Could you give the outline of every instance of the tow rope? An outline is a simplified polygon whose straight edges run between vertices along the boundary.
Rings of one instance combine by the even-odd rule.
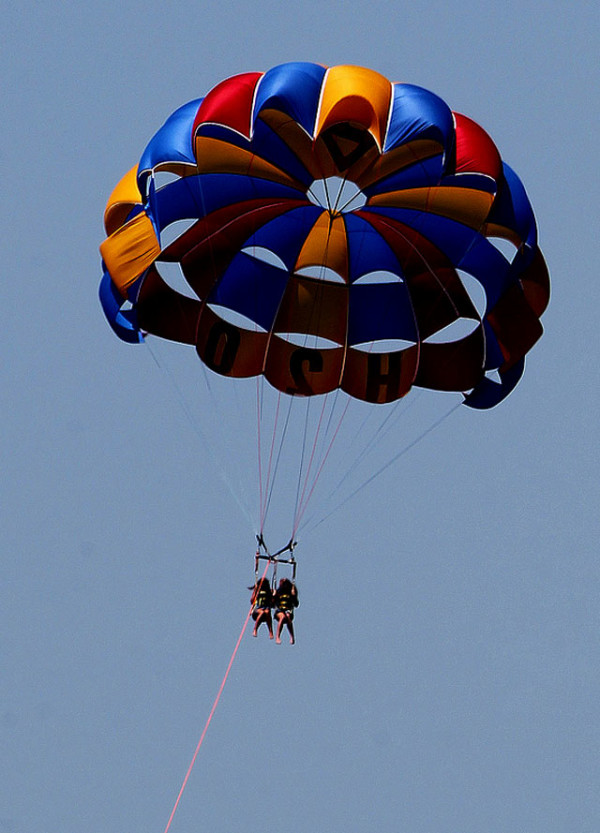
[[[215,699],[187,771],[165,828],[164,833],[168,833],[170,827],[187,784],[196,761],[198,755],[222,694],[234,661],[249,621],[254,606],[251,604],[239,635],[237,641]],[[264,571],[262,578],[265,577],[269,564]]]

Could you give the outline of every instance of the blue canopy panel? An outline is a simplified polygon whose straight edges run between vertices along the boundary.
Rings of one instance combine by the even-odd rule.
[[[368,221],[351,213],[347,213],[343,215],[346,228],[349,254],[349,279],[351,283],[366,274],[377,271],[387,271],[400,276],[402,272],[398,259],[389,245]]]
[[[275,201],[288,198],[295,200],[306,198],[304,193],[294,188],[264,179],[238,174],[203,174],[182,178],[171,183],[156,191],[151,189],[150,200],[150,211],[159,231],[171,223],[183,219],[201,219],[213,212],[226,206],[251,200],[269,198]]]
[[[493,204],[488,221],[515,230],[519,236],[533,253],[537,245],[537,231],[535,219],[531,205],[521,181],[517,174],[504,162],[503,169],[505,180],[505,184],[500,190],[496,199]]]
[[[503,163],[505,181],[492,208],[489,218],[489,223],[495,223],[515,231],[524,244],[518,248],[511,265],[511,274],[514,280],[518,280],[523,272],[532,263],[537,251],[537,229],[535,217],[528,197],[521,181],[517,175],[507,164]]]
[[[472,245],[465,254],[456,264],[457,268],[469,273],[480,282],[486,292],[486,313],[493,308],[498,300],[515,280],[511,272],[511,265],[501,252],[483,236],[478,234]]]
[[[474,243],[481,235],[476,230],[457,221],[439,215],[416,209],[371,206],[367,205],[361,209],[362,214],[367,212],[382,216],[386,216],[403,224],[413,229],[426,238],[446,255],[452,263],[458,265]]]
[[[373,195],[399,190],[421,187],[434,186],[439,184],[443,173],[443,155],[439,154],[419,161],[407,167],[400,170],[364,189],[363,193],[369,197]]]
[[[196,114],[203,99],[199,98],[187,103],[175,111],[155,134],[146,147],[141,157],[138,172],[138,186],[142,194],[146,194],[146,181],[151,171],[160,163],[173,162],[181,162],[189,164],[195,164],[195,157],[191,132]]]
[[[304,166],[298,157],[273,129],[259,118],[255,123],[250,149],[261,158],[267,160],[280,169],[304,184],[308,187],[313,180],[313,176]]]
[[[122,340],[129,343],[139,343],[143,341],[142,335],[137,325],[137,317],[134,309],[121,310],[125,302],[113,283],[109,273],[104,270],[99,289],[99,297],[104,313],[109,324],[117,336]]]
[[[325,67],[310,62],[290,62],[275,67],[266,72],[261,79],[257,88],[253,113],[255,122],[263,109],[276,109],[287,114],[303,128],[309,135],[313,136],[323,80],[327,71]]]
[[[491,310],[506,290],[517,278],[510,263],[498,249],[477,231],[459,222],[440,216],[408,209],[371,208],[367,206],[361,210],[385,215],[397,220],[416,230],[446,255],[455,267],[469,273],[480,282],[486,294],[486,311]]]
[[[463,404],[476,409],[488,409],[493,407],[498,404],[509,395],[518,383],[523,373],[525,365],[525,358],[522,359],[505,372],[500,374],[501,383],[499,383],[485,377],[481,380],[471,392],[465,398]]]
[[[258,246],[274,252],[284,263],[291,273],[294,269],[299,253],[309,233],[324,210],[318,206],[308,205],[292,209],[259,227],[244,244],[243,248],[249,246]]]
[[[261,158],[266,160],[308,186],[313,178],[290,147],[281,139],[275,131],[259,118],[255,122],[253,135],[250,140],[238,132],[228,127],[211,123],[198,125],[197,135],[220,140],[237,147],[254,152]]]
[[[233,259],[221,279],[209,294],[208,304],[219,305],[242,315],[254,322],[266,331],[271,331],[289,276],[288,272],[251,257],[244,252],[240,252]]]
[[[402,281],[397,283],[367,284],[354,284],[349,287],[348,345],[350,346],[382,340],[403,340],[416,342],[418,338],[414,315],[407,287]]]
[[[441,98],[425,89],[412,84],[394,83],[392,87],[392,101],[390,118],[384,147],[385,151],[417,139],[433,139],[439,142],[448,150],[454,130],[454,122],[450,108]]]
[[[172,223],[178,220],[198,218],[203,216],[203,208],[197,175],[176,180],[156,190],[153,179],[151,182],[148,197],[148,213],[160,238],[160,232]]]

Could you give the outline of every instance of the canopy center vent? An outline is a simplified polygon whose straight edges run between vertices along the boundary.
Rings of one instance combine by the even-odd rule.
[[[350,212],[361,208],[367,203],[367,198],[354,182],[335,176],[324,179],[314,180],[308,190],[307,196],[310,201],[328,211],[333,215]]]

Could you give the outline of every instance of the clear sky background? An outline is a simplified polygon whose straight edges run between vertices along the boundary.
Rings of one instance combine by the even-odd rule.
[[[383,3],[301,2],[105,2],[93,6],[24,1],[3,11],[1,172],[2,498],[0,733],[0,833],[162,833],[247,612],[254,546],[252,531],[216,472],[206,449],[168,388],[147,347],[129,347],[113,337],[97,301],[104,204],[116,181],[137,161],[147,140],[174,109],[230,75],[293,60],[361,64],[432,90],[485,127],[524,182],[534,207],[554,289],[542,339],[529,355],[524,379],[507,401],[489,413],[460,408],[377,480],[299,542],[297,646],[246,637],[170,831],[221,833],[271,827],[293,833],[397,833],[596,833],[600,830],[599,765],[598,468],[598,34],[598,4],[536,1]],[[389,448],[402,447],[401,429]]]

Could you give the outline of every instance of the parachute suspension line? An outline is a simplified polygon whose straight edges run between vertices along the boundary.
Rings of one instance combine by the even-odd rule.
[[[290,397],[290,401],[284,425],[281,434],[275,466],[268,493],[264,515],[264,519],[266,522],[266,516],[269,509],[274,491],[275,483],[277,476],[285,439],[287,435],[294,397]]]
[[[302,507],[297,507],[295,515],[292,540],[295,538],[302,519],[305,513],[315,489],[321,473],[338,435],[350,404],[350,398],[348,398],[342,413],[339,419],[328,446],[323,456],[309,492],[304,501],[304,492],[302,497],[303,503]]]
[[[398,404],[397,400],[392,407],[392,411],[388,413],[384,421],[380,425],[376,425],[374,433],[365,445],[364,438],[371,429],[370,423],[374,422],[379,409],[371,407],[362,421],[358,426],[352,438],[348,443],[349,450],[356,447],[357,441],[362,440],[359,444],[361,448],[354,461],[344,473],[337,484],[330,493],[328,499],[332,497],[341,485],[353,472],[360,464],[365,457],[376,443],[379,434],[384,425],[390,420]]]
[[[294,511],[294,518],[297,515],[300,498],[300,492],[302,480],[307,441],[309,414],[312,402],[309,396],[305,401],[305,413],[302,448],[300,458],[295,502]]]
[[[383,421],[379,426],[375,426],[375,431],[368,441],[357,455],[355,459],[328,495],[327,500],[331,500],[336,494],[345,482],[347,482],[356,471],[367,456],[381,441],[386,436],[395,428],[400,419],[405,417],[408,411],[415,406],[421,393],[420,391],[412,392],[409,400],[400,399],[396,401]],[[351,447],[358,438],[365,433],[367,423],[375,412],[372,408],[357,432]]]
[[[333,402],[330,411],[325,429],[325,436],[327,436],[331,427],[333,419],[333,415],[339,398],[340,393],[340,389],[339,387],[326,396],[331,396]]]
[[[323,181],[326,199],[327,204],[329,207],[329,209],[332,213],[331,204],[331,197],[329,191],[329,186],[328,179],[324,177]]]
[[[269,489],[269,485],[271,482],[271,475],[275,442],[277,434],[281,401],[281,392],[278,391],[276,408],[269,452],[268,464],[266,482],[266,488]],[[267,492],[265,492],[265,517],[261,518],[261,533],[264,521],[266,517],[266,513],[268,504],[267,496]],[[273,475],[273,484],[276,476],[276,471]]]
[[[336,201],[336,210],[343,213],[347,206],[356,198],[356,194],[354,192],[345,203],[338,207]],[[338,195],[338,201],[340,200],[344,186],[349,181],[345,173],[343,177],[342,185],[339,190]]]
[[[253,604],[251,604],[247,613],[229,662],[208,717],[195,750],[167,823],[164,833],[168,833],[170,827],[189,779],[210,724],[212,720],[219,702],[242,640],[253,610]],[[261,582],[265,577],[269,568],[269,563],[268,561],[261,578]]]
[[[334,417],[341,394],[341,389],[336,387],[335,391],[326,394],[326,401],[331,404],[325,428],[322,432],[322,446],[319,461],[317,465],[318,471],[309,494],[305,502],[305,506],[309,501],[316,487],[316,483],[325,462],[333,446],[334,441],[340,428],[352,400],[347,396],[345,400],[346,403],[336,427],[334,427]],[[333,432],[333,437],[329,445],[327,446],[328,439]],[[298,513],[295,514],[295,522]]]
[[[295,503],[293,519],[293,530],[291,540],[295,537],[299,519],[304,513],[307,504],[314,491],[324,460],[319,467],[311,487],[311,474],[314,465],[318,447],[322,436],[327,437],[332,421],[339,389],[336,389],[336,394],[333,405],[330,411],[324,435],[322,429],[327,405],[330,400],[329,394],[325,394],[317,425],[315,430],[310,455],[308,449],[310,441],[309,436],[309,429],[312,401],[312,397],[306,397],[302,446],[299,462]],[[329,249],[332,226],[335,215],[339,212],[338,205],[342,197],[343,185],[346,181],[346,175],[342,181],[342,185],[335,186],[323,174],[323,183],[329,216],[329,223],[323,261],[319,266],[320,278],[325,280],[326,272],[326,262]],[[304,346],[308,345],[309,337],[308,332],[304,338]],[[326,459],[331,449],[331,445],[325,452],[324,457]],[[334,440],[339,430],[339,424],[334,433]],[[309,457],[306,471],[305,467],[307,455]],[[292,394],[292,404],[295,398]]]
[[[359,453],[356,459],[340,480],[335,488],[331,491],[327,500],[331,499],[357,468],[371,450],[396,424],[399,418],[405,414],[407,410],[415,405],[414,393],[406,408],[398,410],[395,406],[386,417],[383,423],[377,426],[373,435],[367,444]],[[459,406],[457,405],[415,439],[402,448],[392,459],[385,464],[373,475],[360,485],[321,519],[315,526],[317,526],[353,497],[401,456],[420,441],[451,414]],[[394,229],[409,247],[430,274],[440,289],[443,297],[447,299],[458,315],[458,310],[451,295],[427,260],[414,244],[398,229]],[[294,537],[300,526],[300,521],[306,510],[308,498],[303,507],[299,507],[297,502],[294,529]],[[363,421],[362,427],[357,432],[357,436],[361,433],[372,415],[368,414]],[[324,181],[328,201],[331,205],[328,189],[328,182]],[[340,188],[334,209],[336,210],[342,189]],[[316,479],[309,494],[309,499],[316,485]],[[300,527],[305,529],[310,520]],[[303,497],[308,479],[307,474]],[[451,361],[449,355],[445,362]],[[332,447],[327,450],[327,456]],[[323,274],[325,268],[321,266]]]
[[[248,522],[251,529],[255,529],[250,511],[235,488],[226,470],[213,451],[213,445],[206,436],[183,394],[174,376],[168,367],[160,362],[149,341],[144,339],[154,362],[159,369],[167,378],[175,394],[177,400],[184,414],[187,418],[194,432],[201,442],[202,450],[207,452],[218,475],[229,491],[241,512]]]
[[[262,453],[261,428],[262,406],[260,391],[260,377],[256,376],[256,402],[257,424],[257,456],[258,468],[259,490],[259,533],[262,538],[264,521],[263,500],[262,465]]]
[[[343,485],[356,470],[375,445],[395,427],[399,419],[417,403],[414,391],[405,408],[394,407],[379,426],[376,426],[375,432],[359,453],[356,459],[331,492],[326,500],[331,500]],[[310,528],[316,527],[358,493],[383,472],[399,458],[431,432],[458,408],[462,402],[454,406],[444,415],[423,432],[415,439],[400,449],[396,455],[334,507]],[[446,298],[458,315],[458,310],[449,291],[431,266],[428,260],[408,238],[398,229],[393,230],[402,238],[435,281],[441,291],[440,302],[442,297]],[[372,417],[373,410],[365,418],[361,426],[356,433],[356,438],[363,435],[365,427]],[[295,526],[294,535],[300,528],[305,529],[312,519],[310,518],[304,524]],[[447,355],[445,363],[451,362],[451,355]],[[304,514],[306,507],[299,514]]]
[[[463,402],[459,402],[427,428],[417,437],[399,450],[394,456],[363,482],[353,491],[310,527],[308,525],[312,518],[301,527],[303,529],[314,529],[326,520],[365,488],[411,449],[423,440],[426,436],[432,432],[457,410],[462,406]]]
[[[333,423],[334,415],[339,400],[342,394],[341,390],[338,386],[338,388],[326,395],[332,400],[332,404],[325,429],[325,437],[329,436]],[[350,398],[346,396],[346,401],[349,402]]]
[[[204,362],[200,362],[201,370],[205,385],[211,400],[213,408],[213,413],[217,414],[218,418],[218,434],[220,437],[222,449],[229,450],[229,442],[223,427],[227,422],[225,418],[225,413],[220,400],[215,394],[214,387],[211,383],[210,375]],[[254,529],[254,523],[253,514],[251,510],[252,502],[248,495],[242,479],[238,477],[238,482],[239,492],[237,501],[243,503],[245,514],[250,524]],[[237,386],[233,385],[232,390],[238,406],[237,413],[240,409],[240,404],[237,390]],[[221,467],[233,483],[233,478],[230,470],[228,471],[223,464]],[[237,472],[235,466],[233,471]]]
[[[337,192],[335,196],[335,202],[333,206],[332,213],[335,214],[343,212],[343,207],[339,205],[342,195],[343,190],[347,182],[347,174],[344,174],[342,178],[341,177],[341,182],[338,186]]]
[[[311,451],[307,469],[304,477],[304,481],[302,489],[302,493],[299,500],[296,501],[295,514],[295,519],[296,519],[303,502],[309,480],[312,467],[318,443],[320,431],[323,420],[327,399],[327,396],[325,396],[323,402],[317,426],[315,433]],[[294,533],[296,528],[296,520],[294,521]]]
[[[306,452],[308,433],[308,409],[312,403],[307,399],[307,404],[302,461],[298,477],[296,498],[294,510],[292,538],[294,537],[297,527],[297,520],[301,510],[304,497],[306,491],[312,465],[319,437],[319,433],[323,418],[324,409],[329,395],[325,394],[318,423],[314,436],[308,467],[304,473],[304,459]]]
[[[271,481],[271,474],[274,448],[278,424],[281,399],[281,392],[278,392],[277,402],[273,428],[271,439],[268,462],[265,489],[263,493],[261,484],[261,500],[260,533],[262,534],[268,508],[270,501],[269,485]],[[259,456],[261,456],[262,448],[259,448]],[[275,481],[276,471],[273,476],[273,483]],[[260,414],[259,416],[259,424],[260,422]]]
[[[299,468],[293,522],[292,541],[295,536],[298,524],[298,518],[304,513],[303,502],[308,487],[310,475],[319,441],[326,406],[329,398],[329,394],[325,394],[312,445],[308,466],[304,474],[305,457],[307,452],[308,430],[312,397],[306,397],[306,405],[302,449]],[[335,202],[333,207],[328,180],[325,176],[323,180],[327,205],[329,206],[329,222],[325,247],[325,254],[323,260],[326,261],[328,255],[332,225],[337,206],[341,193],[341,187],[337,190]],[[325,279],[326,269],[324,262],[322,262],[319,269],[321,279]],[[329,429],[337,398],[336,396],[330,414],[325,435]],[[309,493],[309,497],[313,493],[316,483],[316,478]],[[308,333],[304,339],[305,347],[308,342]]]
[[[232,479],[214,452],[212,443],[208,441],[186,404],[183,395],[171,377],[173,386],[176,390],[179,400],[182,404],[193,426],[203,443],[203,447],[208,450],[209,454],[221,477],[253,531],[255,527],[255,523],[252,512],[249,508],[251,504],[247,495],[244,502],[243,497],[234,487]],[[193,200],[199,208],[199,212],[207,240],[213,277],[217,274],[216,261],[213,238],[213,233],[209,228],[207,216],[206,202],[203,187],[202,172],[198,170],[198,181],[199,201]],[[205,383],[216,412],[223,412],[212,388],[205,364],[202,360],[200,363]],[[243,486],[240,492],[245,492]],[[227,449],[227,442],[223,444]],[[157,360],[153,353],[156,362]]]

